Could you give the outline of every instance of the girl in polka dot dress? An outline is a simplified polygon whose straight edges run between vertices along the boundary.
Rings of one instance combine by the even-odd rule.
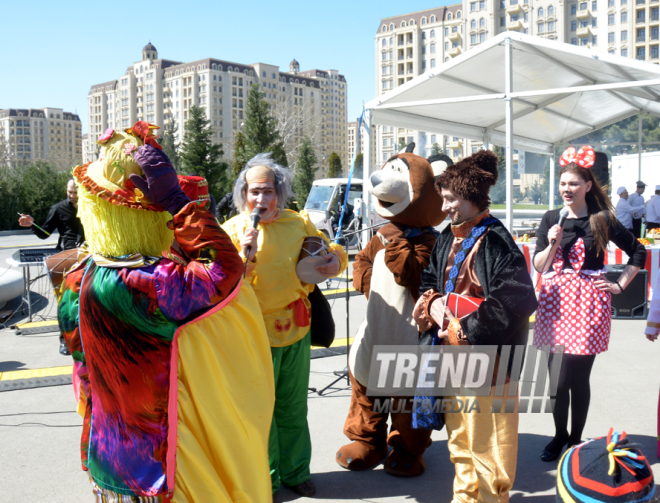
[[[560,209],[548,211],[539,226],[534,265],[543,276],[534,330],[533,344],[538,347],[549,345],[553,353],[556,346],[565,346],[553,415],[556,431],[554,438],[541,453],[541,460],[550,461],[557,459],[566,445],[571,446],[580,443],[588,412],[590,396],[589,378],[596,355],[607,350],[609,341],[611,324],[611,294],[621,294],[640,268],[645,265],[646,251],[633,235],[616,220],[610,200],[602,190],[590,169],[593,164],[594,152],[591,147],[585,146],[578,151],[573,147],[564,152],[559,162],[561,166],[559,189],[569,214],[563,227],[558,226]],[[629,255],[630,260],[617,282],[611,282],[605,278],[604,260],[609,240]],[[571,430],[569,435],[568,426],[569,405],[571,412]]]

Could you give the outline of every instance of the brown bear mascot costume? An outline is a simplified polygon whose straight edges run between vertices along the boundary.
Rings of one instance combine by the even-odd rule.
[[[404,152],[390,158],[380,170],[370,176],[370,192],[378,201],[376,212],[390,222],[381,228],[362,251],[356,257],[353,270],[354,288],[368,297],[366,316],[355,337],[350,353],[349,363],[352,397],[344,433],[353,442],[340,448],[335,459],[342,467],[352,470],[363,470],[375,466],[387,456],[389,444],[393,449],[385,464],[385,470],[392,475],[405,476],[420,476],[426,470],[422,455],[431,442],[431,430],[418,430],[411,427],[411,405],[395,398],[391,420],[391,433],[387,435],[388,412],[374,412],[374,399],[366,395],[373,347],[377,345],[418,345],[419,330],[411,314],[418,296],[421,273],[427,265],[438,235],[434,228],[447,217],[442,211],[442,198],[434,187],[434,180],[453,162],[445,154],[438,154],[426,159],[412,153],[415,143],[411,143]]]

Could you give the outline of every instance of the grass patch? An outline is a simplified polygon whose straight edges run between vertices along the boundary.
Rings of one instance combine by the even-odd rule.
[[[514,204],[513,207],[514,209],[527,210],[548,210],[550,205],[545,205],[523,204]],[[506,204],[491,204],[490,207],[492,209],[506,209]]]

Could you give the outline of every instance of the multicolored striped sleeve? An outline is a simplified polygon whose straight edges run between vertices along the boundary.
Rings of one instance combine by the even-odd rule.
[[[173,219],[169,225],[174,230],[175,240],[190,261],[185,265],[169,260],[161,260],[157,267],[157,289],[161,310],[170,320],[183,321],[199,311],[210,307],[224,300],[233,290],[238,283],[243,272],[243,265],[237,250],[227,233],[221,229],[211,212],[193,202],[184,207]]]
[[[58,320],[61,332],[73,359],[73,368],[72,377],[74,393],[79,414],[83,417],[83,427],[81,447],[81,457],[83,470],[87,470],[88,448],[88,442],[90,430],[92,410],[92,401],[88,370],[86,365],[79,327],[79,299],[81,286],[87,263],[86,261],[67,273],[61,287],[58,306]]]

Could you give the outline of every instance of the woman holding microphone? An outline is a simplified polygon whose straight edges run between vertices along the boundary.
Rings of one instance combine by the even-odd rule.
[[[543,461],[557,460],[566,445],[571,446],[580,443],[588,412],[590,396],[589,378],[596,355],[608,349],[611,325],[611,294],[621,294],[640,268],[645,265],[646,251],[633,234],[622,226],[614,215],[611,201],[602,190],[590,169],[593,165],[595,156],[592,147],[586,145],[578,151],[572,147],[566,150],[559,159],[560,169],[559,191],[564,201],[565,222],[560,226],[560,210],[549,210],[544,216],[538,230],[534,266],[543,276],[534,330],[533,344],[538,347],[550,344],[553,354],[556,346],[564,345],[564,353],[553,414],[556,432],[554,438],[540,454]],[[606,280],[604,263],[609,240],[624,251],[631,258],[617,282]],[[569,404],[571,411],[571,429],[569,434],[568,425]]]

